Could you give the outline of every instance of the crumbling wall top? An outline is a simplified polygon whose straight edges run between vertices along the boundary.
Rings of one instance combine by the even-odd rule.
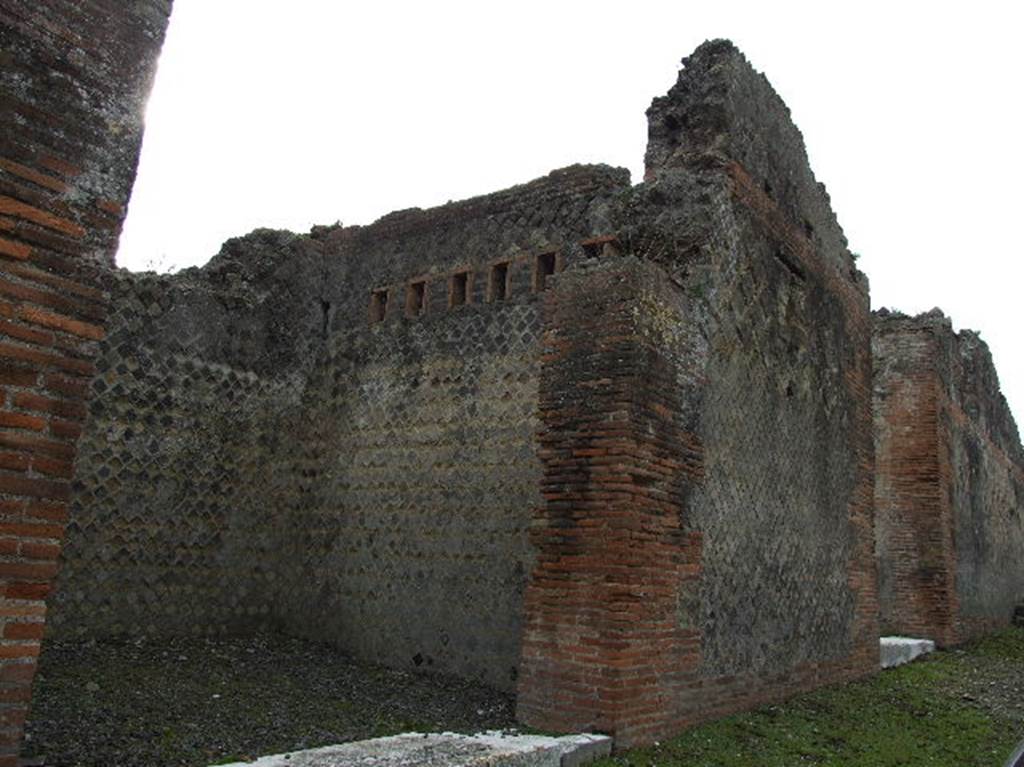
[[[844,254],[847,267],[854,267],[846,239],[833,213],[825,186],[817,182],[809,164],[802,135],[792,119],[788,108],[762,73],[757,72],[733,43],[724,39],[704,42],[691,56],[685,58],[676,83],[665,96],[655,98],[647,112],[649,140],[645,157],[645,180],[652,181],[676,169],[713,162],[737,164],[776,202],[791,221],[804,229],[805,234],[824,252]]]
[[[590,165],[577,164],[552,171],[545,176],[495,192],[424,209],[417,207],[390,212],[368,225],[326,228],[316,227],[314,234],[329,243],[380,241],[394,240],[422,234],[447,227],[499,215],[508,216],[511,212],[520,211],[527,217],[534,215],[542,201],[579,195],[600,194],[630,189],[630,175],[627,169],[602,164]]]
[[[324,280],[323,257],[320,243],[312,237],[284,231],[263,229],[226,241],[218,254],[203,266],[186,269],[175,274],[134,273],[119,268],[106,276],[115,314],[125,314],[126,320],[112,320],[108,344],[128,343],[171,354],[179,353],[263,375],[290,375],[308,369],[323,341],[328,309],[323,303]]]

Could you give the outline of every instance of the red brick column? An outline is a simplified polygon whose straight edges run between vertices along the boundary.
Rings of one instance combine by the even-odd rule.
[[[170,11],[170,0],[72,2],[68,0],[0,0],[0,297],[0,767],[15,764],[45,622],[45,600],[55,574],[68,513],[68,501],[76,443],[85,414],[96,341],[102,338],[106,310],[101,277],[111,263],[136,168],[141,139],[142,110]]]
[[[667,336],[686,332],[674,290],[655,266],[629,258],[611,258],[559,275],[545,301],[546,325],[540,387],[541,444],[544,506],[536,511],[532,540],[539,554],[525,596],[525,620],[517,713],[522,722],[549,729],[613,732],[619,746],[646,741],[673,729],[672,719],[679,690],[691,682],[698,659],[699,637],[691,619],[696,609],[701,541],[680,528],[685,487],[701,475],[701,448],[684,423],[687,368],[697,369],[685,338]]]

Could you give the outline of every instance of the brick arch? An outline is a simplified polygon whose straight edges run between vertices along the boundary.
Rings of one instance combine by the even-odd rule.
[[[142,135],[142,114],[171,10],[172,0],[147,0],[126,5],[119,0],[0,0],[0,287],[0,767],[16,764],[46,618],[45,600],[57,570],[67,518],[71,478],[97,343],[103,336],[107,310],[102,279],[113,258],[135,175]]]

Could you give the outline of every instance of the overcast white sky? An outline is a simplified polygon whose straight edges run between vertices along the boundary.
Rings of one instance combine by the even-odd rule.
[[[639,182],[646,139],[645,108],[674,82],[680,59],[707,38],[730,37],[774,84],[805,136],[815,174],[827,185],[840,221],[872,284],[873,304],[917,313],[939,305],[961,327],[979,329],[992,348],[1007,397],[1021,422],[1024,415],[1024,356],[1018,347],[1022,265],[1020,180],[1024,175],[1024,120],[1019,3],[997,2],[705,2],[558,2],[335,2],[328,0],[177,0],[149,108],[142,160],[117,261],[131,269],[163,269],[205,263],[225,239],[264,226],[306,231],[315,223],[368,223],[394,209],[435,205],[521,183],[573,162],[599,162],[628,167]]]

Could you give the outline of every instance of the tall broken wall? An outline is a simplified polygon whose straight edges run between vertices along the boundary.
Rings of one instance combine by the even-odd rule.
[[[875,367],[874,395],[878,467],[876,483],[876,531],[880,584],[880,612],[883,631],[933,638],[943,644],[954,644],[1010,622],[1015,607],[1024,597],[1024,578],[1020,566],[1024,552],[1024,456],[1015,422],[1001,392],[988,347],[971,331],[954,332],[948,318],[936,311],[914,317],[883,311],[875,315],[874,347]]]
[[[238,631],[272,625],[393,665],[455,673],[518,692],[520,718],[539,727],[614,731],[624,745],[652,740],[694,722],[877,668],[877,633],[871,511],[870,323],[865,279],[856,269],[784,104],[733,45],[706,43],[687,62],[674,89],[652,105],[647,181],[631,187],[626,171],[601,166],[568,168],[513,189],[437,208],[396,212],[367,227],[319,227],[306,236],[260,233],[236,241],[204,269],[167,277],[118,274],[110,279],[117,306],[100,357],[73,501],[78,523],[52,603],[54,630],[68,633]]]
[[[45,618],[45,604],[67,524],[71,471],[85,410],[97,341],[102,338],[107,305],[100,276],[112,259],[134,176],[142,133],[142,112],[170,11],[171,0],[69,2],[65,0],[0,0],[0,336],[0,568],[0,765],[15,765]]]

